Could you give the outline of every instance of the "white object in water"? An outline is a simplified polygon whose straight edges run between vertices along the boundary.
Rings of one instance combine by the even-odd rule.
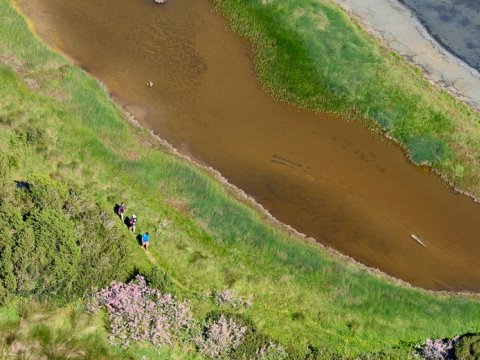
[[[424,247],[426,247],[426,246],[419,237],[414,234],[411,234],[411,237],[421,245]]]
[[[167,0],[154,0],[155,3],[159,4],[166,3]]]
[[[148,81],[147,84],[148,87],[153,87],[153,85],[154,85],[152,81]]]

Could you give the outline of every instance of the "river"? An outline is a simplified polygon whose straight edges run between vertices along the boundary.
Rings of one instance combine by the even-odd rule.
[[[281,221],[363,263],[423,288],[439,290],[480,290],[480,206],[467,197],[454,193],[438,177],[423,169],[412,166],[397,146],[373,134],[360,123],[343,120],[329,114],[314,114],[276,101],[265,93],[253,74],[252,49],[247,42],[228,29],[226,20],[211,10],[210,0],[171,0],[163,6],[147,0],[125,1],[117,0],[105,1],[19,0],[19,6],[32,21],[39,35],[55,49],[68,55],[78,64],[105,83],[114,98],[138,117],[141,123],[199,162],[214,167],[233,183],[251,195]],[[425,242],[425,248],[411,238],[413,232]],[[155,84],[150,88],[145,85],[148,80]]]

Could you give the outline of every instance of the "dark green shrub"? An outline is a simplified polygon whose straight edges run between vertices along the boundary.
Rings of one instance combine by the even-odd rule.
[[[26,269],[30,270],[25,277],[37,280],[34,289],[40,294],[55,294],[59,291],[71,293],[80,259],[80,249],[78,245],[74,222],[63,213],[49,208],[36,209],[26,217],[24,235],[20,238],[15,233],[14,264],[21,260]],[[17,284],[19,280],[17,276]]]
[[[305,319],[305,315],[301,312],[295,312],[291,314],[291,316],[292,320],[296,321],[300,321]]]
[[[77,224],[77,230],[79,245],[82,250],[75,286],[81,289],[88,289],[94,287],[98,289],[106,287],[113,279],[125,279],[130,271],[129,263],[130,255],[130,251],[127,245],[129,240],[124,232],[114,225],[118,219],[112,219],[100,205],[91,203],[89,206],[81,206],[83,211],[74,217]]]
[[[231,359],[239,360],[252,359],[257,359],[257,351],[262,347],[268,346],[270,340],[267,336],[260,333],[254,330],[252,331],[249,329],[243,340],[242,344],[231,354]]]
[[[146,281],[148,286],[159,290],[163,293],[174,293],[174,288],[173,283],[170,277],[166,272],[162,271],[156,267],[153,267],[150,271],[145,274],[144,277]]]
[[[454,353],[455,359],[462,360],[480,360],[480,335],[465,335],[460,338],[456,344],[454,348]]]
[[[35,146],[38,149],[45,149],[47,143],[46,132],[43,128],[35,127],[30,127],[26,129],[25,135],[27,144]]]
[[[30,178],[28,182],[30,185],[25,191],[17,192],[16,197],[21,199],[25,206],[32,208],[44,209],[48,207],[54,209],[62,209],[64,204],[68,199],[68,188],[67,186],[56,181],[47,176],[36,174]],[[33,204],[29,204],[29,202],[33,202]]]
[[[77,296],[81,296],[91,289],[105,287],[114,279],[124,279],[129,269],[128,264],[129,254],[125,232],[121,232],[114,219],[99,205],[91,201],[78,190],[44,176],[33,176],[28,182],[3,182],[9,191],[0,193],[0,217],[5,225],[0,228],[0,284],[1,294],[46,296],[67,299]],[[0,172],[4,179],[6,174]]]

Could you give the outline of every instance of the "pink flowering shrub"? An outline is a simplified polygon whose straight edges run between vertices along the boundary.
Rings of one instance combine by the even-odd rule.
[[[431,340],[433,339],[427,339],[425,344],[419,345],[416,348],[416,349],[421,357],[428,360],[446,360],[450,358],[450,355],[459,337],[458,336],[451,339],[444,340],[440,339]]]
[[[283,360],[288,359],[288,354],[285,349],[285,348],[278,344],[270,340],[268,343],[260,347],[256,352],[256,359],[263,360]]]
[[[215,304],[219,306],[225,305],[230,306],[235,308],[242,307],[249,307],[253,306],[253,300],[251,297],[247,298],[243,298],[239,296],[235,290],[231,289],[226,289],[224,290],[220,290],[216,291],[213,295]]]
[[[106,288],[97,293],[88,307],[91,312],[103,307],[108,311],[111,335],[110,340],[112,344],[128,347],[131,341],[150,341],[154,346],[171,345],[178,341],[192,342],[205,357],[212,359],[241,359],[280,360],[289,358],[283,347],[257,332],[250,320],[238,314],[213,313],[206,318],[203,328],[193,320],[191,310],[187,303],[177,301],[172,295],[153,288],[148,287],[145,278],[137,275],[136,280],[128,284],[117,282],[113,282]],[[251,300],[242,299],[232,290],[225,290],[214,293],[209,293],[207,298],[213,296],[217,305],[242,306],[251,306]]]
[[[240,345],[247,331],[247,327],[237,324],[234,319],[227,317],[223,314],[217,319],[212,321],[205,326],[203,333],[198,335],[194,340],[198,348],[206,357],[214,359],[229,359],[228,355]]]
[[[145,340],[157,345],[171,344],[190,331],[193,325],[191,310],[186,302],[179,302],[170,294],[163,294],[158,290],[147,287],[145,280],[142,276],[137,276],[135,281],[128,284],[113,281],[110,286],[97,293],[95,297],[97,306],[103,306],[108,310],[111,335],[110,339],[112,343],[128,347],[131,340],[140,341]],[[96,308],[95,303],[90,309]]]

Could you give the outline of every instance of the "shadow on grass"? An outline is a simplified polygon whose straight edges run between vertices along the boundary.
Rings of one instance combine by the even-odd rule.
[[[142,234],[137,234],[136,237],[137,242],[139,246],[142,246]]]

